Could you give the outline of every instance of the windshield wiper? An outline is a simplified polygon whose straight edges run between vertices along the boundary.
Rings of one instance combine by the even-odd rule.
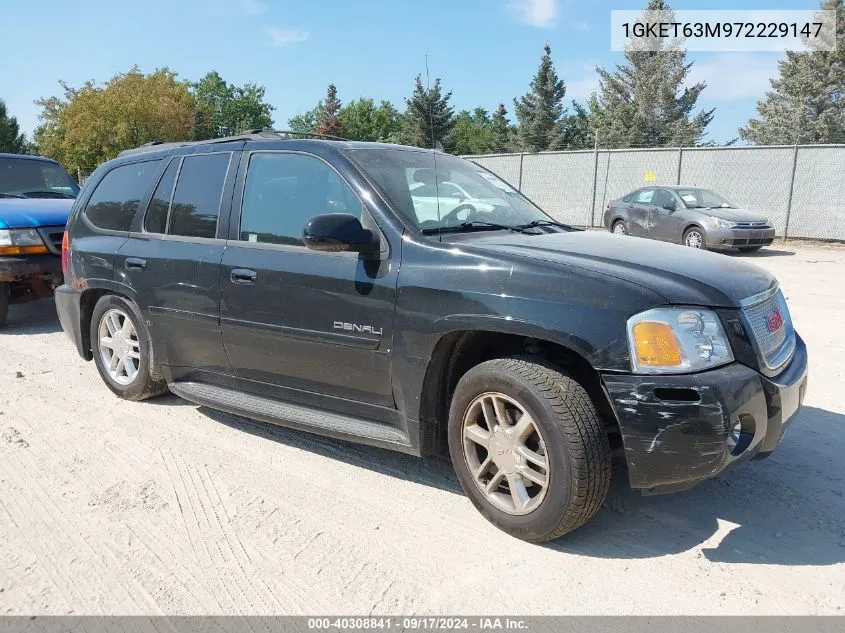
[[[522,225],[519,225],[519,228],[533,228],[543,226],[553,226],[565,229],[572,231],[582,230],[572,226],[551,220],[545,219],[538,219]]]
[[[490,228],[502,230],[507,230],[521,233],[532,234],[522,226],[514,226],[474,220],[457,225],[435,228],[425,229],[421,232],[425,234],[434,234],[444,232],[460,232],[480,228]]]
[[[75,195],[57,191],[51,190],[34,190],[30,191],[22,192],[22,195],[19,197],[37,197],[46,195],[47,197],[58,196],[72,199],[76,197]]]
[[[9,193],[5,192],[0,192],[0,197],[11,198],[17,198],[21,199],[25,198],[25,196],[18,194]]]

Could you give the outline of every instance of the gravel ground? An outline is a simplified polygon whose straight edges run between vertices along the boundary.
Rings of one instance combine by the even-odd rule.
[[[591,524],[545,547],[515,541],[486,523],[462,494],[449,464],[333,441],[254,422],[193,405],[172,396],[137,404],[118,400],[102,384],[93,365],[82,361],[61,331],[51,301],[11,308],[9,325],[0,336],[0,614],[424,614],[845,614],[845,434],[845,338],[843,334],[845,249],[782,245],[748,258],[778,275],[785,289],[796,324],[811,350],[811,378],[805,406],[781,447],[770,459],[745,465],[686,492],[662,497],[642,497],[627,489],[622,471],[616,474],[609,499]]]

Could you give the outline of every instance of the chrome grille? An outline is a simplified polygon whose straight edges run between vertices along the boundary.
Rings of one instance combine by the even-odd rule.
[[[789,311],[781,290],[776,287],[770,290],[742,301],[742,311],[761,360],[769,370],[778,370],[790,360],[795,348],[795,335]]]

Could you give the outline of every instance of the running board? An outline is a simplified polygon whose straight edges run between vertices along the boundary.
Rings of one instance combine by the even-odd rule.
[[[171,391],[184,399],[201,405],[269,423],[286,426],[313,433],[350,441],[387,448],[413,454],[417,452],[410,444],[407,437],[400,429],[363,419],[297,405],[205,383],[189,382],[176,382],[169,385]]]

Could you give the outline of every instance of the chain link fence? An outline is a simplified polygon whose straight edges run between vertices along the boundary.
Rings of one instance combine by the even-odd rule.
[[[477,155],[465,157],[493,172],[519,190],[559,221],[580,226],[600,226],[604,207],[607,202],[643,186],[682,185],[710,188],[725,196],[740,207],[763,214],[769,218],[779,237],[812,238],[830,240],[845,240],[845,144],[784,146],[660,148],[611,150],[605,149],[524,154]]]

